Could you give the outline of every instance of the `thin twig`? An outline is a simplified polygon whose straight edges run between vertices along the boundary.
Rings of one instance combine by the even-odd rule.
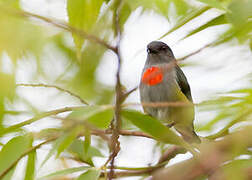
[[[140,176],[146,174],[150,174],[157,170],[162,168],[173,158],[178,154],[183,153],[184,153],[187,151],[183,148],[178,146],[174,146],[170,148],[169,148],[161,158],[157,164],[153,166],[145,167],[132,168],[128,167],[118,167],[114,166],[114,169],[122,170],[126,170],[124,171],[122,171],[114,172],[114,174],[113,178],[123,177],[136,176]],[[107,173],[102,173],[101,177],[102,176],[103,176]]]
[[[57,135],[56,137],[52,137],[41,143],[37,145],[32,147],[27,150],[17,159],[6,169],[0,174],[0,179],[1,179],[15,166],[22,158],[30,153],[35,150],[39,148],[43,145],[55,140],[59,137]]]
[[[149,138],[153,139],[153,137],[149,135],[139,131],[132,131],[124,130],[120,130],[119,133],[120,135],[127,136],[137,136],[142,137]],[[103,132],[106,134],[111,134],[112,133],[111,130],[107,130]]]
[[[37,115],[32,118],[22,122],[8,127],[3,129],[3,130],[0,131],[0,136],[4,134],[12,131],[22,127],[26,125],[28,125],[34,122],[44,118],[47,117],[54,115],[55,115],[65,112],[76,110],[84,107],[82,106],[77,106],[73,107],[67,107],[63,108],[50,111],[45,112]]]
[[[178,58],[177,61],[182,61],[194,55],[199,53],[203,50],[209,47],[215,43],[212,42],[208,44],[207,44],[199,49],[181,58]]]
[[[116,53],[116,48],[112,46],[103,40],[99,38],[94,35],[88,33],[82,30],[69,25],[69,24],[63,21],[58,20],[49,18],[35,14],[28,12],[23,10],[11,9],[1,6],[0,9],[8,13],[16,15],[25,17],[29,17],[41,20],[54,26],[67,31],[75,34],[85,39],[87,39],[91,41],[101,45],[111,50]]]
[[[35,84],[31,84],[19,83],[21,84],[16,84],[16,86],[32,87],[41,87],[50,88],[54,88],[60,91],[65,92],[71,95],[72,96],[77,97],[75,98],[79,99],[83,104],[90,105],[78,95],[70,91],[55,85],[41,84],[43,83]]]
[[[151,107],[183,107],[196,105],[198,104],[194,104],[190,102],[175,101],[177,102],[163,102],[147,103],[148,102],[144,103],[128,103],[122,104],[122,107],[135,106]]]
[[[121,101],[125,101],[127,97],[135,91],[136,91],[138,87],[136,87],[123,94],[123,100]]]

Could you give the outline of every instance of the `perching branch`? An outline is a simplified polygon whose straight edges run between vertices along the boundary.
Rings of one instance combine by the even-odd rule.
[[[19,83],[21,84],[16,84],[16,86],[32,87],[41,87],[50,88],[54,88],[60,91],[65,92],[71,95],[72,96],[73,96],[80,100],[80,102],[84,103],[82,104],[90,105],[78,95],[70,91],[55,85],[41,84],[43,83],[37,84],[29,84]]]
[[[167,176],[171,179],[184,180],[182,179],[193,180],[203,176],[208,176],[211,180],[211,177],[216,175],[220,169],[222,165],[233,160],[238,156],[248,151],[246,149],[252,147],[251,134],[252,127],[248,127],[227,136],[221,140],[217,141],[212,141],[204,145],[200,150],[201,152],[197,159],[193,158],[184,161],[163,169],[155,173],[152,180],[165,180]],[[230,151],[235,145],[236,150],[231,152]],[[216,178],[219,179],[226,179],[224,178]]]

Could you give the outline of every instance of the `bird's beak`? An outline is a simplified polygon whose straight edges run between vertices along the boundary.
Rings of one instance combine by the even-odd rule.
[[[152,49],[148,48],[147,48],[147,53],[150,54],[156,54],[158,52]]]

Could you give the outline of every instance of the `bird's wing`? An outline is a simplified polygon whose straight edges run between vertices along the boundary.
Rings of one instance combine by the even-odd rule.
[[[187,81],[187,79],[183,72],[180,68],[180,67],[176,65],[175,68],[176,70],[177,82],[180,88],[183,93],[187,98],[189,100],[192,102],[192,99],[190,87]]]

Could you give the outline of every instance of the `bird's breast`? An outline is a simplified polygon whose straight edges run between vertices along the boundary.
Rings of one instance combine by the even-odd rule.
[[[153,86],[159,84],[163,81],[163,72],[161,68],[156,66],[152,66],[152,67],[147,68],[143,73],[141,81],[145,84],[149,86]]]

